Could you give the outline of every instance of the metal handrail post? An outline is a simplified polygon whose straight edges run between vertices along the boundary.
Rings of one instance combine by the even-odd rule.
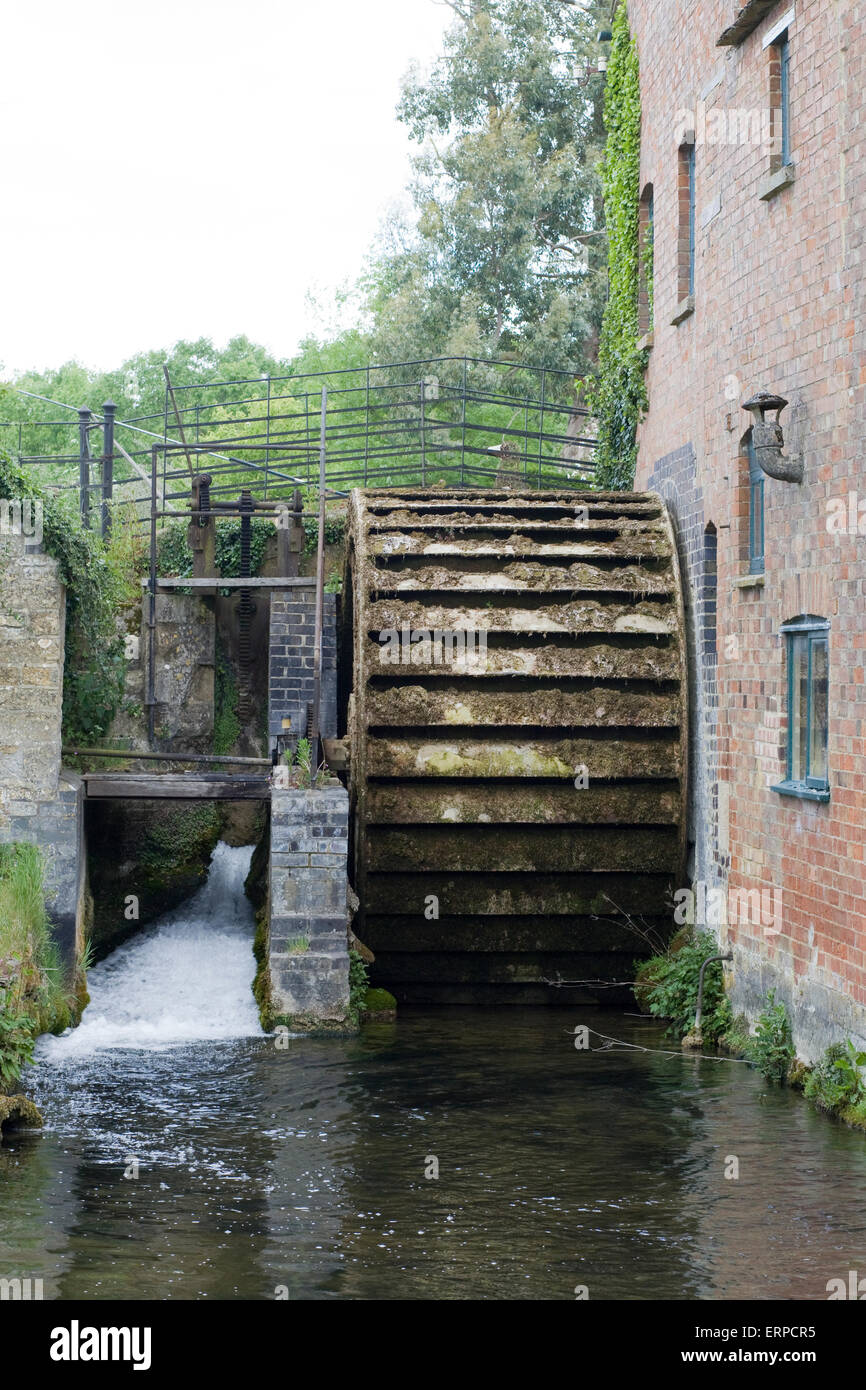
[[[92,413],[89,408],[79,408],[79,479],[80,501],[80,515],[82,526],[86,528],[90,527],[90,464],[91,458],[89,444],[89,431],[92,417]]]
[[[109,400],[103,404],[103,442],[102,475],[101,532],[103,540],[110,539],[112,522],[111,509],[113,494],[114,427],[116,411],[116,404]]]
[[[151,495],[150,540],[149,593],[148,616],[148,675],[146,701],[148,712],[148,744],[152,749],[155,732],[155,642],[156,614],[156,581],[157,559],[156,549],[157,507],[158,445],[154,444],[151,453]]]
[[[319,766],[319,751],[322,661],[324,567],[325,493],[326,459],[326,431],[327,387],[322,386],[319,464],[319,518],[317,551],[314,647],[314,683],[312,743],[314,769]]]

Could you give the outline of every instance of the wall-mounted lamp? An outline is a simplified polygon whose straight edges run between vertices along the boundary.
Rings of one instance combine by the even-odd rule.
[[[785,398],[766,391],[760,391],[742,403],[742,407],[752,414],[752,444],[757,463],[767,476],[781,481],[799,483],[803,481],[803,456],[801,448],[796,454],[789,456],[783,455],[784,437],[779,419],[781,412],[789,403]],[[765,419],[765,411],[775,411],[775,418],[769,421]]]
[[[608,61],[604,55],[600,55],[598,59],[598,66],[594,67],[588,66],[581,70],[577,70],[575,74],[576,84],[581,88],[586,86],[592,76],[603,74],[607,71]]]

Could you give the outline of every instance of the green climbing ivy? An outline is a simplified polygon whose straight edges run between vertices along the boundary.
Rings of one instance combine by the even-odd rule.
[[[606,81],[603,116],[607,137],[601,170],[609,253],[609,295],[603,316],[596,377],[587,384],[587,399],[599,422],[596,482],[603,489],[628,490],[633,484],[637,458],[637,427],[648,405],[644,377],[648,354],[638,350],[639,326],[638,310],[640,265],[639,224],[640,100],[638,56],[628,23],[626,3],[620,0],[612,26],[612,41]]]
[[[217,529],[215,551],[216,562],[221,574],[226,577],[239,577],[241,570],[241,519],[232,519],[217,523]],[[250,571],[253,576],[259,575],[265,556],[265,550],[269,538],[276,533],[273,519],[253,518],[250,524]]]
[[[161,533],[158,541],[157,568],[159,575],[181,578],[191,577],[193,570],[193,555],[188,539],[188,523],[184,521],[172,521]],[[215,560],[220,573],[226,577],[240,577],[241,547],[241,526],[239,518],[216,522]],[[275,533],[273,519],[253,518],[251,522],[250,551],[251,575],[255,577],[260,574],[269,537]]]
[[[193,570],[193,555],[187,537],[188,523],[184,521],[172,521],[160,532],[157,565],[159,575],[180,578],[191,577]],[[240,520],[233,519],[216,522],[216,563],[224,577],[238,577],[240,572]],[[251,572],[254,577],[260,573],[269,536],[275,535],[274,521],[256,516],[251,523]],[[345,537],[345,516],[326,516],[324,542],[330,546],[341,544]],[[308,556],[316,552],[318,540],[318,516],[310,514],[303,517],[302,524],[304,532],[304,554]]]
[[[337,545],[342,543],[345,537],[346,520],[344,516],[326,516],[324,530],[324,541],[326,545]],[[318,541],[318,516],[306,515],[301,519],[305,535],[304,550],[305,555],[311,555],[317,551]]]
[[[105,546],[95,532],[83,529],[58,498],[44,490],[5,453],[0,450],[0,499],[39,499],[43,505],[43,542],[45,550],[59,562],[60,574],[67,590],[63,709],[63,738],[67,743],[94,744],[106,733],[122,699],[125,671],[123,642],[114,619],[120,602],[116,575],[109,563]]]
[[[215,668],[215,686],[213,752],[218,755],[225,755],[231,753],[241,733],[241,726],[237,713],[238,694],[237,683],[222,644],[217,637]]]

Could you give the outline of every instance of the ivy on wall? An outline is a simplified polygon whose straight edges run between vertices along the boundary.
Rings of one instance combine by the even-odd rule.
[[[193,573],[193,553],[188,540],[188,521],[172,521],[159,536],[157,558],[157,571],[159,575],[181,578],[191,577]],[[241,524],[238,518],[216,520],[215,561],[221,575],[225,577],[239,577],[241,564]],[[268,539],[275,533],[273,519],[252,518],[250,525],[250,573],[254,578],[260,574]]]
[[[57,497],[45,491],[6,454],[0,450],[0,499],[35,499],[43,503],[43,546],[59,562],[60,576],[67,589],[63,708],[63,737],[66,742],[85,745],[97,742],[107,731],[122,699],[125,665],[122,639],[117,630],[116,615],[119,604],[117,577],[109,561],[109,555],[98,534],[82,528]]]
[[[644,379],[647,353],[638,350],[639,322],[640,233],[639,228],[640,99],[638,57],[628,22],[626,4],[620,0],[614,19],[603,109],[606,139],[601,173],[609,251],[609,295],[602,321],[596,378],[587,384],[587,400],[599,423],[596,482],[602,489],[627,490],[633,486],[637,457],[637,427],[648,404]]]

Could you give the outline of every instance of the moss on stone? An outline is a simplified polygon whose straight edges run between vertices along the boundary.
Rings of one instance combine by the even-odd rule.
[[[439,746],[418,749],[416,761],[419,767],[431,775],[445,776],[525,776],[574,777],[574,768],[562,759],[544,754],[530,747],[497,747],[486,752],[479,749],[461,752],[456,747]]]
[[[365,995],[361,1012],[361,1021],[386,1021],[396,1018],[397,1002],[394,996],[388,991],[382,988],[368,988]]]
[[[276,1024],[272,1017],[269,963],[269,909],[267,899],[257,908],[255,917],[256,925],[253,948],[257,968],[253,984],[253,992],[259,1012],[260,1021],[264,1030],[269,1033]]]
[[[734,1057],[748,1058],[750,1052],[751,1036],[745,1015],[741,1014],[734,1019],[732,1024],[719,1039],[717,1045],[721,1052]]]
[[[866,1099],[853,1105],[842,1108],[838,1113],[838,1118],[849,1127],[866,1131]]]
[[[285,1027],[292,1033],[302,1033],[309,1036],[322,1035],[345,1035],[357,1032],[357,1025],[348,1018],[342,1019],[332,1019],[312,1018],[307,1015],[295,1015],[280,1014],[271,1016],[267,1032],[272,1032],[278,1027]]]
[[[32,1129],[40,1129],[43,1124],[43,1119],[37,1107],[29,1100],[23,1096],[17,1095],[6,1096],[0,1095],[0,1132],[19,1128]]]

